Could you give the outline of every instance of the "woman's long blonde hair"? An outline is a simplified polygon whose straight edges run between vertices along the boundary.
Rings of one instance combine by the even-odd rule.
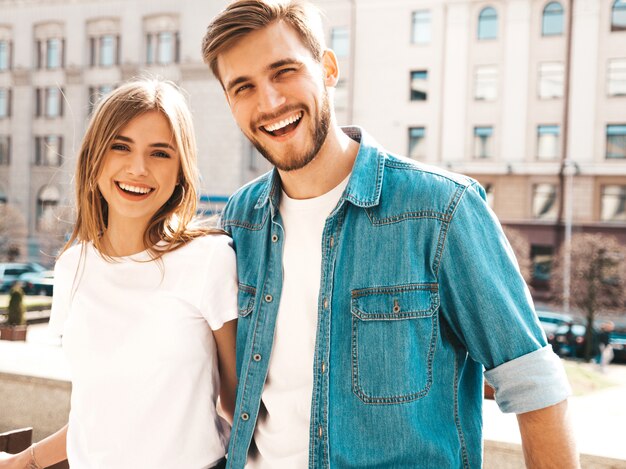
[[[132,119],[147,112],[158,111],[167,119],[174,137],[174,142],[180,156],[180,166],[177,184],[171,197],[154,215],[148,224],[143,236],[145,248],[149,251],[152,259],[158,259],[165,253],[181,246],[191,239],[210,233],[224,233],[218,229],[200,226],[190,227],[190,223],[196,214],[198,174],[195,135],[190,111],[180,90],[171,82],[154,79],[144,79],[123,84],[101,100],[96,107],[81,144],[76,168],[75,181],[77,214],[74,229],[62,252],[77,242],[91,242],[104,258],[112,259],[105,252],[102,242],[102,235],[107,228],[108,206],[98,187],[97,182],[102,169],[105,155],[113,140]]]

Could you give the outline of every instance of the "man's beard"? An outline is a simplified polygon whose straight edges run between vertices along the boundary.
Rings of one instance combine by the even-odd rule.
[[[326,140],[329,131],[330,123],[330,103],[327,90],[324,90],[321,102],[321,107],[318,115],[312,116],[309,108],[305,106],[304,113],[312,117],[313,121],[312,138],[312,145],[310,149],[299,155],[290,155],[281,160],[275,156],[257,140],[251,136],[247,136],[251,142],[259,152],[265,158],[273,165],[280,170],[285,171],[293,171],[303,168],[315,158]],[[283,114],[284,110],[279,112]]]

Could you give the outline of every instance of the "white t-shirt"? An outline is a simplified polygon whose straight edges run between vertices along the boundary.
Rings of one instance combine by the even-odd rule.
[[[321,279],[322,237],[326,219],[337,204],[348,182],[349,177],[329,192],[316,198],[299,200],[291,199],[283,192],[280,204],[280,212],[285,233],[283,243],[283,284],[268,372],[262,396],[262,403],[254,435],[254,444],[250,450],[246,469],[296,469],[308,467],[310,413],[312,396],[314,356],[318,314],[318,299]]]
[[[173,469],[196,469],[209,467],[224,456],[228,442],[229,426],[215,411],[220,386],[215,343],[212,332],[237,316],[237,282],[235,256],[228,236],[209,235],[195,239],[179,249],[164,255],[162,261],[140,262],[151,259],[146,252],[108,262],[99,255],[91,243],[71,247],[57,260],[50,328],[63,335],[63,346],[71,369],[72,391],[67,443],[68,460],[72,469]]]

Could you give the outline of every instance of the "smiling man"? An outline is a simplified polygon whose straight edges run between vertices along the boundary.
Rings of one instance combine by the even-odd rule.
[[[229,201],[223,215],[223,227],[232,235],[238,255],[239,311],[237,356],[239,387],[228,462],[230,468],[459,468],[479,468],[482,461],[482,373],[496,389],[496,399],[502,410],[517,413],[528,467],[570,468],[579,466],[566,415],[569,388],[560,362],[548,346],[510,248],[493,213],[486,207],[484,190],[473,180],[388,153],[361,128],[337,126],[331,96],[339,74],[335,53],[325,47],[319,14],[312,6],[291,1],[237,0],[214,18],[203,41],[203,56],[222,86],[239,129],[276,168],[238,191]]]

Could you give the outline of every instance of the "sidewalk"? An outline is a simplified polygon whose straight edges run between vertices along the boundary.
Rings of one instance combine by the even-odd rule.
[[[608,366],[606,377],[613,385],[605,389],[580,396],[570,397],[569,406],[580,454],[599,456],[623,460],[623,465],[619,462],[609,467],[626,468],[626,445],[624,441],[624,430],[626,426],[626,364]],[[59,340],[48,335],[47,324],[29,325],[27,343],[0,341],[0,373],[25,375],[54,380],[69,381],[69,372]],[[515,414],[502,414],[494,401],[484,401],[484,440],[507,444],[522,444]],[[573,366],[593,367],[593,364],[581,364]],[[582,464],[583,469],[594,466]]]
[[[572,396],[569,400],[569,407],[576,439],[580,453],[623,460],[624,464],[618,467],[626,468],[626,446],[624,438],[624,430],[626,426],[626,364],[612,364],[607,368],[606,379],[616,384],[605,389],[580,396]],[[484,401],[484,439],[508,443],[521,444],[521,440],[515,414],[502,414],[494,401]],[[582,363],[578,366],[593,367],[593,364]]]

